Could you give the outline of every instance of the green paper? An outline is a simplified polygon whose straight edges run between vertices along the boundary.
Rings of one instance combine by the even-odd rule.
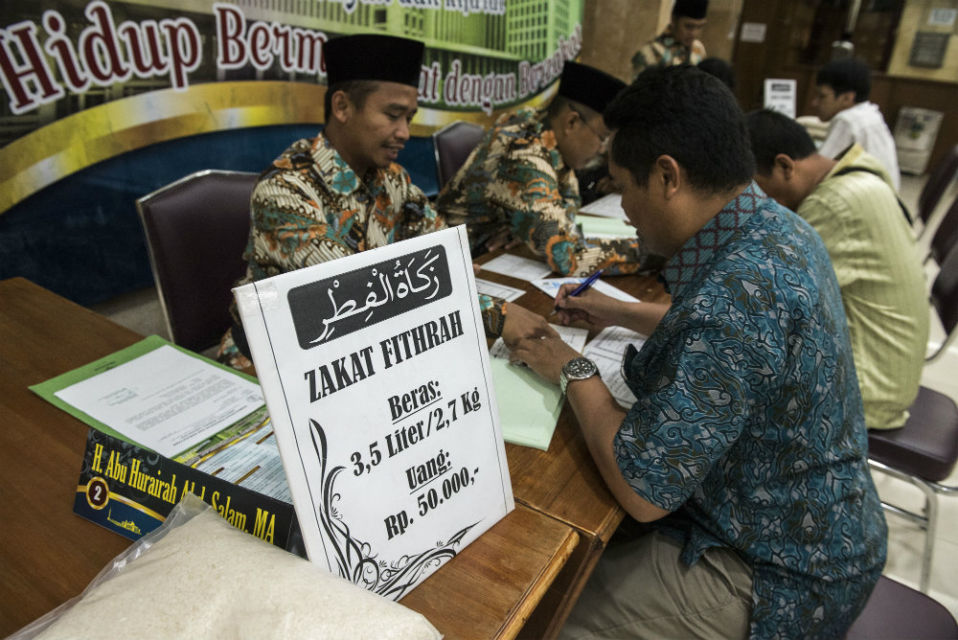
[[[627,237],[635,237],[636,233],[636,229],[625,221],[620,219],[594,216],[588,216],[580,215],[577,219],[582,228],[582,231],[585,237],[602,236]]]
[[[148,450],[148,448],[113,429],[57,397],[55,393],[72,385],[97,375],[133,360],[163,346],[170,346],[188,355],[207,362],[215,366],[255,382],[255,378],[169,342],[158,336],[152,335],[132,345],[76,369],[67,372],[38,384],[30,386],[29,389],[50,403],[94,428],[115,438]]]
[[[510,364],[505,358],[489,357],[503,437],[506,442],[547,450],[556,426],[563,404],[563,396],[557,386],[547,382],[525,366]]]

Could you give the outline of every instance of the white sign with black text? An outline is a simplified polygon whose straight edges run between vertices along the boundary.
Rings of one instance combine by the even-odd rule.
[[[312,561],[380,595],[398,600],[514,508],[511,486],[466,234],[460,226],[245,285],[234,290],[254,361],[272,420],[307,552]]]

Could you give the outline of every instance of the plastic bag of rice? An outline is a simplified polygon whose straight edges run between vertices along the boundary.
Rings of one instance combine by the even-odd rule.
[[[166,522],[118,556],[79,595],[14,634],[7,640],[81,640],[120,636],[162,640],[207,638],[212,639],[288,640],[342,638],[380,640],[391,639],[437,640],[443,636],[422,615],[342,579],[303,559],[235,529],[198,498],[189,494],[174,508]]]

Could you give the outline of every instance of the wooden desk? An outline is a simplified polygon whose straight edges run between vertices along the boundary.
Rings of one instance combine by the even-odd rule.
[[[127,546],[129,541],[72,513],[72,506],[86,440],[87,426],[33,394],[27,387],[133,344],[143,337],[21,278],[0,281],[0,498],[5,513],[0,531],[0,636],[6,636],[80,592],[104,565]],[[578,544],[578,533],[568,525],[520,502],[515,510],[404,598],[401,602],[425,615],[449,639],[514,638]]]
[[[562,571],[520,634],[520,638],[538,639],[555,637],[568,615],[609,540],[624,516],[624,512],[607,488],[589,453],[573,413],[567,404],[561,414],[548,451],[506,443],[506,450],[515,498],[517,502],[573,527],[579,534],[578,545]],[[488,271],[481,271],[479,277],[521,289],[528,292],[514,302],[547,316],[553,309],[553,300],[527,282]],[[654,277],[615,276],[602,279],[644,301],[653,302],[668,302],[669,298],[662,286]],[[503,253],[499,250],[483,256],[476,261],[481,264]]]

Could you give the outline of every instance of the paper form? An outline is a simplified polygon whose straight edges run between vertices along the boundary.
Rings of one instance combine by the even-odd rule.
[[[263,429],[225,446],[194,466],[198,470],[251,490],[288,503],[292,501],[281,458],[272,429]]]
[[[621,194],[617,193],[613,193],[604,196],[580,208],[579,212],[603,217],[616,218],[626,220],[627,218],[621,204]]]
[[[586,346],[583,354],[595,362],[599,370],[601,378],[619,404],[627,409],[637,400],[627,385],[622,375],[621,366],[623,357],[629,344],[640,350],[645,341],[645,336],[625,328],[616,326],[605,328],[591,341]]]
[[[481,265],[481,269],[528,281],[545,277],[551,273],[551,268],[543,262],[508,254],[503,254]]]
[[[546,381],[528,367],[510,364],[508,349],[500,337],[490,349],[490,362],[504,441],[547,451],[562,407],[562,395],[557,385]],[[580,353],[584,347],[588,331],[581,328],[552,325],[566,343]]]
[[[475,281],[478,293],[501,298],[508,302],[516,299],[525,294],[524,290],[497,283],[476,277]]]
[[[259,385],[166,345],[116,367],[55,392],[57,397],[134,441],[168,458],[210,437],[263,406],[264,400]]]
[[[580,284],[586,278],[572,277],[562,277],[556,278],[539,279],[531,281],[531,284],[550,297],[554,299],[562,285],[568,283]],[[616,287],[600,279],[595,281],[592,285],[593,289],[611,297],[628,302],[639,302],[640,300]]]

